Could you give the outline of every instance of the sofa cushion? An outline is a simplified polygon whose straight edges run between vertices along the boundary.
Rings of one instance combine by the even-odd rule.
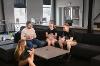
[[[79,43],[89,44],[92,45],[96,45],[100,46],[100,34],[96,34],[84,33],[80,33],[76,32],[76,38]]]
[[[99,54],[100,54],[100,48],[99,50],[100,46],[91,45],[87,44],[80,43],[73,49],[72,53],[73,55],[85,58],[90,58],[95,56]]]
[[[97,45],[100,46],[100,34],[85,34],[83,40],[83,42],[89,44],[93,45]]]
[[[19,30],[16,34],[15,32],[14,38],[14,42],[17,43],[18,43],[18,42],[21,38],[21,32]]]
[[[41,40],[45,40],[46,39],[45,30],[36,30],[37,39]]]

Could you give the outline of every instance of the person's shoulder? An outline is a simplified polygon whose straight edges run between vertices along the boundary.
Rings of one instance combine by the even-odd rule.
[[[53,29],[56,33],[57,29],[56,28]]]
[[[75,33],[75,31],[74,30],[70,30],[69,33],[74,35]]]
[[[24,31],[28,30],[27,29],[26,27],[24,28],[23,29],[21,32]]]
[[[62,34],[66,31],[61,31],[61,35]]]
[[[33,28],[30,29],[33,31],[35,31],[35,29]]]
[[[56,30],[56,28],[52,29],[55,30]]]
[[[70,29],[69,32],[74,32],[74,31]]]

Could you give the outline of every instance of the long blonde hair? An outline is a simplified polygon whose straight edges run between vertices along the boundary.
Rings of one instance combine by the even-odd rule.
[[[22,39],[18,41],[18,50],[22,50],[20,49],[24,50],[26,46],[26,41]]]
[[[18,41],[18,44],[15,50],[15,54],[14,52],[16,59],[17,60],[19,60],[20,54],[19,53],[24,51],[26,46],[26,42],[25,44],[26,41],[22,39]]]

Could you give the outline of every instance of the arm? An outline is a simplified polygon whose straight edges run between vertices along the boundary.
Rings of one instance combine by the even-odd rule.
[[[54,28],[55,36],[54,34],[55,38],[57,38],[57,32],[56,28]]]
[[[37,36],[35,31],[33,27],[33,38],[36,38]]]
[[[65,41],[65,36],[61,37],[62,36],[59,36],[59,40],[64,41]]]
[[[70,41],[71,39],[73,43],[75,46],[77,44],[77,40],[75,39],[77,39],[74,31],[70,31],[72,32],[72,37],[70,37]]]
[[[77,41],[72,39],[74,38],[72,37],[69,38],[71,39],[66,40],[67,44],[71,44],[71,46],[73,46],[77,45]]]
[[[46,37],[48,37],[48,32],[46,32]]]
[[[55,33],[55,38],[57,38],[57,33]]]

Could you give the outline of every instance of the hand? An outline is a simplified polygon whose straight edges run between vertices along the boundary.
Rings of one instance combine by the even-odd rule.
[[[69,40],[66,40],[67,44],[71,45],[73,41]]]
[[[73,37],[70,37],[71,42],[73,39]]]
[[[65,41],[65,37],[63,37],[62,36],[61,41]]]
[[[30,39],[30,36],[28,35],[27,34],[26,39]]]
[[[63,45],[61,44],[60,43],[60,48],[63,49]]]
[[[28,50],[28,51],[30,55],[34,54],[34,49],[32,49]]]
[[[67,39],[66,42],[71,42],[73,40]]]

